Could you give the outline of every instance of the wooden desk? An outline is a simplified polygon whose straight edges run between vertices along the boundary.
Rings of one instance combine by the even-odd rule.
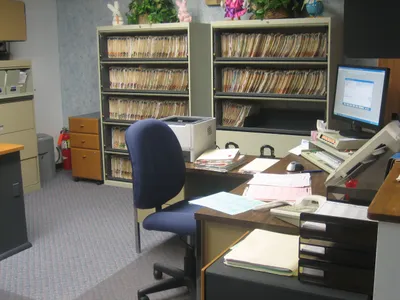
[[[228,192],[252,178],[252,174],[243,174],[238,172],[240,168],[256,158],[256,156],[246,156],[245,161],[242,165],[226,173],[222,173],[194,168],[194,163],[186,163],[186,180],[184,189],[185,199],[210,195],[216,193],[223,191],[227,191]]]
[[[32,246],[28,241],[27,232],[25,212],[23,188],[20,158],[20,152],[24,147],[23,145],[7,144],[0,144],[0,261]]]
[[[202,208],[194,215],[197,221],[198,235],[198,254],[201,258],[201,267],[208,263],[247,231],[257,228],[265,229],[288,234],[299,234],[298,227],[283,221],[273,216],[269,212],[261,211],[250,211],[236,215],[229,215],[207,208]],[[292,161],[300,162],[308,170],[318,170],[316,166],[301,157],[290,154],[264,172],[269,173],[275,173],[279,174],[286,173],[286,167]],[[326,195],[324,183],[328,175],[326,172],[311,174],[312,180],[312,190],[313,194],[322,195]],[[236,194],[242,194],[246,186],[245,182],[231,191]]]
[[[271,274],[227,266],[223,263],[223,257],[235,243],[228,247],[208,265],[201,270],[201,300],[212,300],[227,299],[231,300],[242,299],[262,300],[266,299],[271,300],[284,300],[288,299],[305,300],[367,300],[370,298],[366,295],[358,294],[301,282],[295,277],[278,276]]]
[[[389,222],[400,223],[400,183],[395,180],[400,174],[400,162],[396,162],[380,188],[374,199],[368,209],[368,218],[375,220]]]

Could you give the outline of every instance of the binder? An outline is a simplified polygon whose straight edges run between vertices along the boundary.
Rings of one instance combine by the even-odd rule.
[[[373,221],[338,217],[308,213],[301,213],[300,220],[299,259],[299,275],[298,279],[303,282],[369,295],[373,294],[375,263],[378,223]],[[367,196],[363,205],[366,206],[374,199]],[[319,224],[324,226],[305,226],[306,222],[314,225]],[[364,195],[372,195],[375,193],[370,193],[363,191]],[[356,192],[356,189],[346,189],[352,192]],[[353,204],[351,200],[347,200],[347,204]],[[358,205],[361,200],[357,200]]]

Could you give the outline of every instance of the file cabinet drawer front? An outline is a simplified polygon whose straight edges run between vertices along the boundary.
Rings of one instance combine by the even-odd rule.
[[[38,155],[37,144],[37,137],[35,131],[36,130],[31,129],[30,130],[26,130],[19,132],[0,135],[0,143],[4,143],[19,144],[24,145],[24,149],[20,151],[21,159],[22,160],[34,157]]]
[[[36,157],[24,160],[21,161],[21,166],[23,185],[24,187],[34,185],[38,183],[39,181],[38,166],[37,159]]]
[[[10,103],[6,103],[0,104],[0,135],[5,134],[21,131],[23,130],[34,129],[35,124],[34,120],[33,105],[33,100],[23,101]]]
[[[97,119],[81,118],[70,118],[69,120],[70,132],[78,133],[82,133],[99,134],[99,123]]]
[[[98,180],[102,180],[101,161],[101,151],[97,150],[72,149],[71,153],[72,157],[72,173],[73,177],[83,178],[90,179]]]
[[[72,133],[70,135],[71,147],[74,148],[79,148],[90,149],[99,150],[100,148],[99,139],[99,135],[90,134]]]

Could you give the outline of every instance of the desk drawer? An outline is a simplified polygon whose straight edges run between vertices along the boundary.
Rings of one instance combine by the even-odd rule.
[[[98,180],[102,180],[101,157],[101,151],[97,150],[72,149],[71,148],[72,164],[72,173],[73,177],[83,178],[90,179]]]
[[[70,132],[77,133],[84,133],[99,134],[99,121],[98,119],[80,118],[71,117],[70,119],[69,117],[69,126]]]
[[[26,130],[18,132],[0,135],[0,143],[20,144],[24,145],[24,149],[20,151],[21,159],[22,160],[34,157],[38,155],[37,142],[37,136],[35,132],[35,130],[31,129],[30,130]]]
[[[6,103],[0,104],[0,135],[5,134],[16,132],[24,130],[33,129],[35,124],[34,119],[33,104],[32,99],[28,101],[23,101],[10,103]]]
[[[100,150],[99,135],[89,134],[74,133],[70,133],[70,137],[71,145],[72,148],[80,148],[89,149]]]

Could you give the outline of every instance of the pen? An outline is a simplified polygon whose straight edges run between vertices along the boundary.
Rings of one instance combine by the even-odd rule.
[[[316,173],[323,172],[323,170],[306,170],[304,171],[300,172],[302,173]]]

